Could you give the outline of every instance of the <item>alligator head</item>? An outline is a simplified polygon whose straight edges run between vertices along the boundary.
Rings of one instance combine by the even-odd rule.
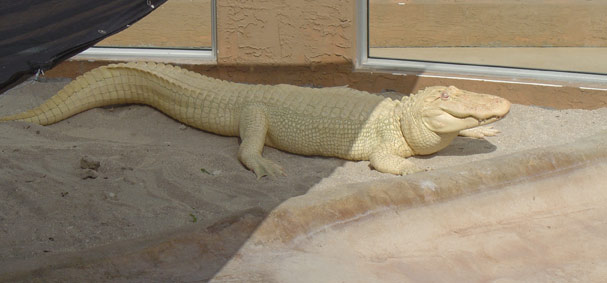
[[[446,87],[442,86],[435,86],[426,88],[404,101],[405,107],[401,127],[405,138],[415,152],[419,154],[428,154],[433,153],[447,146],[460,131],[494,122],[504,117],[509,111],[511,103],[507,100],[493,95],[476,93],[459,89],[453,86]]]
[[[494,122],[502,118],[509,112],[510,106],[510,102],[502,98],[496,96],[471,92],[459,89],[453,86],[447,87],[434,87],[428,88],[423,91],[423,96],[416,99],[423,99],[422,109],[420,114],[424,124],[430,130],[437,133],[444,133],[457,132],[466,129]]]

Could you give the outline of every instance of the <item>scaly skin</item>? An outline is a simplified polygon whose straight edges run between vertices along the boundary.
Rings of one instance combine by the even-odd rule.
[[[111,64],[95,69],[77,78],[37,108],[18,114],[1,118],[0,121],[20,120],[45,125],[55,123],[85,110],[106,105],[133,103],[150,105],[184,124],[224,136],[240,136],[242,140],[238,154],[238,159],[258,176],[285,174],[280,166],[262,157],[263,144],[296,154],[331,156],[352,160],[370,160],[372,166],[378,171],[396,174],[407,174],[421,170],[405,158],[417,154],[431,154],[444,148],[459,134],[477,138],[497,134],[495,130],[475,127],[496,121],[508,113],[511,104],[506,100],[494,96],[463,91],[453,87],[430,87],[400,101],[344,87],[332,88],[307,88],[288,85],[248,85],[228,82],[210,78],[173,66],[150,63]]]

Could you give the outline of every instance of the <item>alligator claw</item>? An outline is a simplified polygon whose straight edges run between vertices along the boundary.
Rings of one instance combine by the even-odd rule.
[[[286,176],[283,168],[279,165],[271,161],[264,158],[259,158],[252,163],[250,168],[256,175],[258,180],[264,176],[268,176],[274,179],[279,175]]]

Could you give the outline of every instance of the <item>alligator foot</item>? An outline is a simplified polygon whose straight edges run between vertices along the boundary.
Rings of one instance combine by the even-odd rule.
[[[496,129],[495,129],[491,126],[487,127],[477,127],[464,130],[460,131],[459,134],[460,136],[474,138],[479,139],[483,139],[484,137],[497,135],[500,131]]]
[[[247,162],[246,166],[255,173],[258,179],[264,176],[268,176],[272,178],[276,178],[276,177],[281,175],[286,177],[286,175],[282,167],[274,162],[269,160],[262,157],[257,157],[259,158],[252,159],[248,162]]]

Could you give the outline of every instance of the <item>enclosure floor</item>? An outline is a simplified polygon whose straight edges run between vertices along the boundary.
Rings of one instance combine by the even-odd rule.
[[[187,127],[146,106],[132,105],[90,110],[56,124],[44,127],[20,122],[0,123],[0,281],[12,282],[20,280],[65,281],[88,281],[129,280],[184,281],[207,280],[219,275],[238,277],[246,274],[225,273],[246,255],[240,252],[276,246],[285,247],[283,235],[307,235],[308,220],[302,218],[283,222],[286,226],[276,229],[276,235],[259,233],[271,222],[311,206],[323,204],[331,198],[317,197],[335,193],[365,192],[361,184],[413,180],[416,176],[398,177],[370,170],[368,162],[353,162],[330,158],[298,156],[269,148],[264,149],[264,156],[284,166],[288,176],[273,180],[266,178],[259,180],[239,163],[236,157],[239,142],[237,138],[217,136]],[[432,156],[411,158],[419,166],[434,169],[424,174],[436,174],[431,178],[466,176],[452,171],[487,161],[503,163],[499,160],[525,150],[574,142],[607,129],[607,109],[589,110],[554,110],[513,104],[512,112],[504,119],[493,125],[503,133],[485,140],[458,138],[445,150]],[[27,82],[0,96],[0,115],[19,112],[39,104],[66,84],[67,80],[41,82]],[[333,216],[316,219],[341,222],[348,215],[329,208]],[[100,167],[93,171],[81,168],[82,159],[100,162]],[[373,196],[389,201],[390,194],[378,193]],[[552,210],[548,207],[537,217],[549,217]],[[254,238],[269,245],[255,246]],[[341,278],[340,269],[335,269],[334,278]],[[390,260],[377,255],[373,258],[380,261]],[[493,167],[484,164],[481,173]],[[260,274],[249,274],[254,282]],[[479,208],[492,202],[484,199]],[[569,231],[565,224],[559,231]]]

